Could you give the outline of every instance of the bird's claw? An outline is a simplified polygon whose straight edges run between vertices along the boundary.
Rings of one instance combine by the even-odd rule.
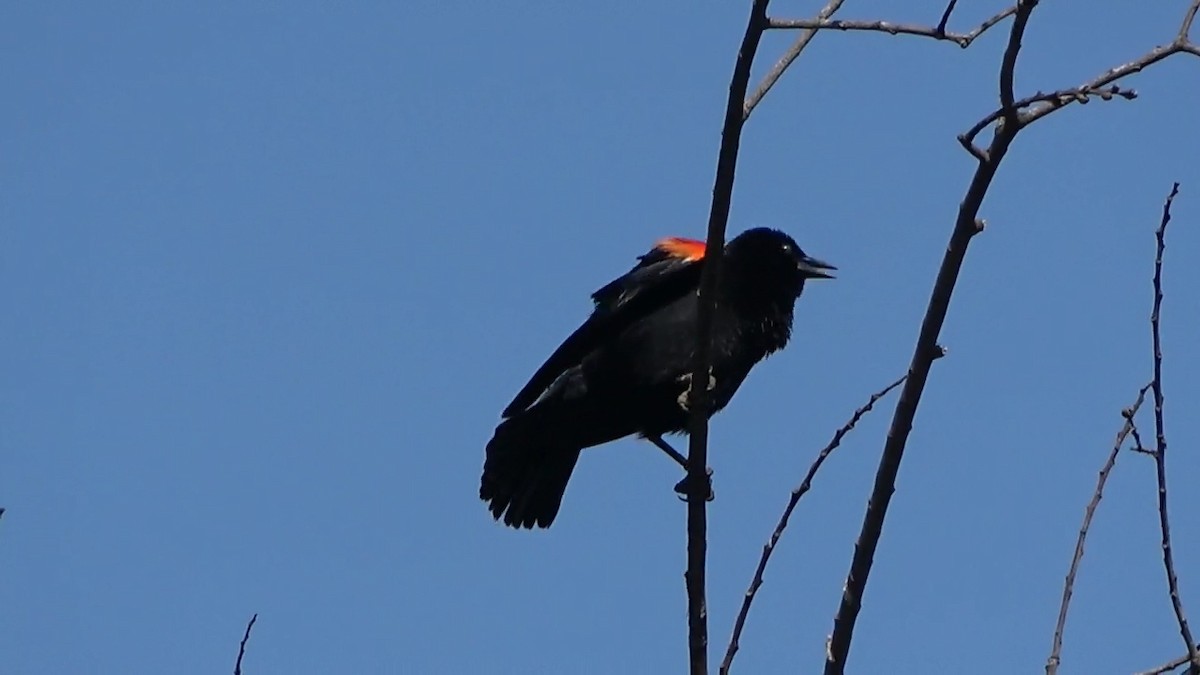
[[[690,412],[691,407],[690,402],[691,378],[691,373],[686,373],[677,379],[685,384],[684,390],[676,400],[680,408],[686,412]],[[716,388],[716,380],[713,372],[713,368],[709,366],[708,375],[707,390],[711,392]]]
[[[713,471],[711,467],[706,467],[703,485],[698,486],[697,492],[704,496],[705,501],[712,502],[715,498],[715,493],[712,487],[712,479]],[[674,490],[679,496],[680,501],[687,501],[691,493],[689,489],[691,487],[688,475],[686,476],[675,485]]]

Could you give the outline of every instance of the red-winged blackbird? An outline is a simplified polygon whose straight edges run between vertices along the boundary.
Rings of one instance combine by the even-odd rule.
[[[706,243],[682,238],[663,239],[627,273],[592,294],[595,305],[592,315],[551,355],[503,412],[503,418],[487,446],[480,491],[495,518],[512,527],[549,527],[556,517],[569,479],[582,450],[636,433],[648,438],[687,429],[686,394],[693,362],[699,281]],[[728,242],[717,289],[712,335],[712,367],[709,384],[714,413],[725,407],[757,361],[786,346],[791,333],[794,304],[808,278],[829,278],[834,266],[807,256],[787,234],[766,228],[754,228]]]

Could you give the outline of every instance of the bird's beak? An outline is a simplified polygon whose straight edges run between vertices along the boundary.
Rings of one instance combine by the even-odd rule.
[[[829,279],[836,278],[831,274],[826,270],[838,270],[836,266],[808,256],[804,256],[798,261],[797,266],[800,272],[807,278],[822,278]]]

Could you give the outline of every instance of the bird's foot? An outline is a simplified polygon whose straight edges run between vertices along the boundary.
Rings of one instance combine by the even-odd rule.
[[[682,480],[677,483],[673,490],[680,496],[680,501],[687,501],[689,496],[694,493],[702,496],[705,500],[710,502],[715,499],[715,493],[712,487],[712,480],[713,471],[711,467],[706,467],[704,480],[693,491],[689,476],[685,476]]]
[[[684,390],[677,399],[677,403],[682,410],[686,412],[690,412],[691,406],[690,389],[691,391],[691,373],[687,373],[678,377],[677,380],[685,384]],[[707,390],[711,392],[716,388],[716,380],[711,365],[708,370],[708,377]]]

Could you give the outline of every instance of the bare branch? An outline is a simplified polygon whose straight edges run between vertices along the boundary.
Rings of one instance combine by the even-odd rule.
[[[885,32],[892,34],[907,34],[932,38],[937,40],[953,42],[964,48],[993,26],[1016,12],[1017,6],[1009,7],[986,20],[970,32],[963,34],[946,33],[945,27],[958,0],[950,1],[937,27],[928,27],[883,21],[840,21],[829,19],[843,4],[845,0],[830,0],[814,19],[805,20],[770,19],[767,29],[798,29],[804,31],[767,74],[751,96],[746,99],[743,110],[743,117],[748,118],[754,109],[820,30],[865,31]]]
[[[1129,75],[1137,73],[1149,66],[1175,54],[1186,52],[1200,57],[1200,50],[1195,45],[1185,41],[1157,47],[1138,59],[1111,69],[1090,81],[1073,89],[1063,90],[1067,94],[1074,94],[1047,99],[1021,116],[1020,121],[1024,126],[1072,103],[1086,102],[1088,96],[1094,96],[1106,86]],[[1136,92],[1131,96],[1121,96],[1127,99],[1136,98]],[[1193,4],[1191,8],[1192,12],[1199,5]]]
[[[771,19],[767,27],[774,29],[799,29],[805,31],[783,55],[745,103],[743,115],[746,119],[762,99],[811,41],[819,30],[833,30],[880,31],[892,34],[906,34],[929,37],[934,39],[954,42],[964,49],[977,38],[993,26],[1014,13],[1017,6],[1009,7],[988,19],[971,31],[964,34],[950,34],[945,32],[945,26],[953,10],[957,0],[952,0],[947,7],[938,26],[933,28],[881,21],[838,21],[829,19],[841,6],[845,0],[831,0],[812,20]]]
[[[242,638],[240,644],[234,670],[234,675],[242,675],[242,664],[247,644],[253,627],[256,622],[258,614],[256,612],[250,619],[247,624]]]
[[[987,150],[980,153],[980,159],[958,212],[922,323],[905,383],[896,406],[844,587],[842,598],[827,645],[824,675],[840,675],[844,672],[856,622],[880,538],[905,448],[934,359],[941,353],[937,343],[970,241],[980,231],[979,211],[1002,160],[1021,127],[1015,124],[1004,124],[997,129]],[[1000,76],[1002,93],[1011,87],[1012,71],[1029,15],[1036,3],[1031,0],[1019,0]]]
[[[745,118],[743,107],[753,61],[767,23],[766,11],[769,0],[754,0],[731,80],[723,128],[708,224],[704,267],[701,275],[696,328],[696,346],[687,396],[691,407],[689,425],[687,527],[687,567],[685,574],[688,602],[689,662],[691,675],[708,675],[707,647],[708,640],[705,576],[707,513],[707,463],[708,419],[711,408],[711,399],[707,384],[712,361],[711,339],[715,297],[724,251],[724,243],[733,190],[740,139]]]
[[[1009,8],[989,19],[969,33],[946,33],[944,22],[935,27],[878,20],[874,21],[817,19],[800,20],[796,19],[771,19],[768,28],[773,29],[802,29],[810,31],[828,30],[882,32],[892,35],[903,34],[930,38],[935,40],[952,42],[963,48],[967,47],[986,30],[1017,10],[1015,6]],[[953,10],[953,1],[947,10]],[[943,16],[944,20],[949,18],[948,13]]]
[[[803,495],[811,489],[811,484],[817,472],[827,458],[840,444],[844,436],[855,427],[858,422],[864,415],[872,410],[875,403],[902,383],[908,376],[903,376],[871,396],[866,404],[856,410],[847,423],[837,430],[829,443],[821,450],[801,483],[794,489],[777,525],[768,542],[763,548],[763,552],[749,587],[745,594],[724,659],[719,669],[720,675],[727,675],[739,647],[739,642],[750,608],[763,581],[763,574],[772,554],[788,523],[791,515]]]
[[[744,101],[742,114],[743,120],[748,119],[751,113],[786,70],[798,57],[816,35],[817,31],[810,29],[803,33],[784,54],[763,79],[752,95]],[[821,21],[829,19],[843,4],[845,0],[829,0],[828,4],[818,13],[816,20]]]
[[[1135,72],[1174,53],[1199,51],[1187,39],[1187,25],[1194,18],[1199,0],[1193,0],[1185,17],[1184,25],[1172,46],[1159,49],[1076,90],[1032,97],[1017,102],[1014,92],[1015,69],[1026,27],[1038,0],[1019,0],[999,73],[1000,110],[958,138],[979,163],[963,201],[933,289],[910,367],[909,376],[898,401],[847,578],[843,595],[827,647],[825,675],[838,675],[843,673],[861,603],[907,441],[933,360],[934,350],[970,241],[980,231],[976,226],[979,210],[999,166],[1019,131],[1048,112],[1038,108],[1020,116],[1021,108],[1041,103],[1046,110],[1057,109],[1073,101],[1084,100],[1093,95],[1102,97],[1128,96],[1122,89],[1100,90],[1126,74]],[[990,143],[985,150],[974,145],[974,138],[985,126],[998,120]]]
[[[967,34],[967,38],[972,42],[981,35],[981,34],[1000,22],[1016,13],[1017,9],[1017,5],[1013,5],[998,13],[986,20],[973,30]]]
[[[1015,68],[1026,26],[1033,9],[1037,6],[1039,0],[1019,0],[1016,7],[1014,23],[1006,49],[1003,55],[999,79],[999,94],[1002,108],[1006,109],[1006,114],[1013,114]]]
[[[1148,670],[1138,672],[1134,675],[1162,675],[1169,673],[1182,666],[1188,664],[1190,657],[1189,655],[1185,655],[1172,661]],[[1194,649],[1200,649],[1200,645],[1196,645]]]
[[[1061,662],[1062,639],[1076,575],[1084,553],[1084,546],[1093,517],[1103,495],[1103,491],[1110,472],[1114,466],[1121,448],[1125,440],[1131,433],[1136,435],[1135,417],[1142,404],[1151,385],[1147,384],[1141,388],[1133,405],[1121,412],[1125,422],[1116,435],[1110,454],[1100,470],[1095,490],[1086,510],[1078,536],[1073,557],[1066,578],[1050,655],[1045,668],[1046,675],[1055,675]]]
[[[1192,24],[1197,12],[1200,11],[1200,2],[1192,2],[1190,5],[1176,37],[1175,44],[1184,44],[1188,43]]]
[[[1073,102],[1086,103],[1092,96],[1106,101],[1117,97],[1127,100],[1133,100],[1137,98],[1136,90],[1123,89],[1115,85],[1094,88],[1085,86],[1060,90],[1049,93],[1038,92],[1033,95],[1016,101],[1012,104],[1012,108],[1019,111],[1039,103],[1049,104],[1043,108],[1038,108],[1038,117],[1019,116],[1019,123],[1026,125],[1048,113],[1041,110],[1055,110]],[[970,153],[975,137],[988,125],[1004,117],[1007,111],[1005,108],[999,108],[980,120],[966,132],[957,138]]]
[[[1135,60],[1113,68],[1087,82],[1076,87],[1045,94],[1041,93],[1015,101],[1010,98],[1006,101],[1004,97],[1006,92],[1003,80],[1001,87],[1001,106],[978,122],[968,131],[958,137],[961,144],[976,158],[985,161],[974,142],[975,137],[988,125],[1002,118],[1009,118],[1024,127],[1072,103],[1086,103],[1092,96],[1107,100],[1117,97],[1132,101],[1137,95],[1135,91],[1118,87],[1112,84],[1123,78],[1141,71],[1147,67],[1176,54],[1185,53],[1200,56],[1200,48],[1189,39],[1191,25],[1200,7],[1200,0],[1194,0],[1190,3],[1175,39],[1169,44],[1158,46]],[[1009,76],[1007,92],[1011,92],[1011,78]]]
[[[1162,285],[1162,270],[1166,228],[1171,218],[1170,210],[1173,200],[1178,193],[1179,184],[1175,182],[1164,203],[1160,225],[1155,234],[1157,243],[1153,282],[1154,296],[1151,323],[1153,350],[1153,374],[1152,389],[1154,397],[1154,413],[1156,440],[1155,460],[1158,491],[1158,508],[1162,542],[1163,561],[1172,607],[1188,652],[1192,673],[1200,672],[1200,656],[1190,630],[1179,593],[1171,542],[1168,509],[1166,473],[1166,457],[1167,443],[1164,430],[1162,372],[1162,354],[1160,332],[1160,311],[1163,298]],[[1194,18],[1196,2],[1185,19],[1185,27]]]

